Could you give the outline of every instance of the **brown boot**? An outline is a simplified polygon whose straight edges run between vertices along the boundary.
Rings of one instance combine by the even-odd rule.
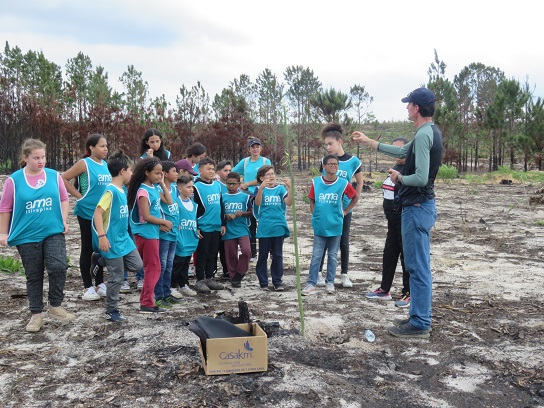
[[[51,305],[48,312],[49,316],[53,317],[59,320],[67,322],[72,321],[75,319],[75,315],[68,312],[62,307],[52,307]]]
[[[32,314],[29,322],[26,327],[26,331],[29,332],[36,332],[40,331],[40,330],[43,325],[43,318],[42,313],[37,313],[39,314]]]

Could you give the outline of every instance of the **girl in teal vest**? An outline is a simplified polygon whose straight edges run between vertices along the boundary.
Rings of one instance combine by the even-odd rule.
[[[140,313],[151,313],[164,312],[164,308],[159,308],[154,302],[154,292],[155,286],[160,276],[161,270],[159,252],[159,239],[160,231],[168,232],[173,228],[173,223],[165,218],[161,208],[161,201],[172,205],[171,195],[164,182],[161,162],[156,158],[147,158],[141,160],[136,166],[129,185],[127,199],[130,210],[130,220],[132,233],[135,237],[138,251],[143,261],[144,269],[144,282],[140,297]],[[158,187],[162,189],[161,193]]]
[[[77,199],[74,211],[80,227],[81,241],[81,249],[79,262],[81,275],[85,289],[82,295],[82,300],[99,300],[101,296],[106,297],[106,286],[103,281],[103,272],[101,267],[97,269],[95,277],[95,285],[93,287],[91,267],[93,254],[92,239],[92,220],[95,209],[107,186],[111,181],[111,176],[105,161],[108,153],[107,140],[99,134],[94,134],[87,138],[84,157],[62,175],[68,193]],[[73,179],[77,180],[74,185],[69,181]]]
[[[157,158],[162,161],[173,161],[172,158],[171,152],[165,149],[162,140],[163,136],[159,130],[155,128],[151,128],[146,131],[142,140],[140,149],[141,159],[146,158],[153,157]]]
[[[27,139],[22,145],[22,169],[15,172],[6,180],[0,201],[0,246],[16,246],[25,269],[27,293],[31,315],[30,321],[25,328],[28,332],[38,332],[43,324],[43,285],[45,264],[47,268],[49,285],[48,298],[50,304],[49,316],[66,321],[71,321],[76,317],[61,307],[64,296],[64,289],[67,269],[65,235],[68,229],[67,222],[69,204],[68,194],[60,176],[56,171],[46,168],[45,143],[35,139]]]
[[[259,247],[256,271],[261,289],[268,291],[268,274],[267,270],[268,254],[272,253],[272,259],[270,271],[272,280],[275,290],[284,291],[283,280],[283,240],[290,235],[286,219],[286,206],[291,206],[292,198],[289,192],[291,188],[290,178],[284,178],[285,187],[281,185],[276,185],[276,179],[274,169],[270,164],[261,167],[257,173],[257,179],[260,184],[255,195],[255,205],[253,211],[258,223],[256,236],[259,240]]]

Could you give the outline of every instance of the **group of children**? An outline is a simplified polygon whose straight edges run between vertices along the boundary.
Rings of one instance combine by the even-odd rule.
[[[217,257],[220,252],[223,271],[233,288],[239,288],[253,258],[257,255],[256,272],[261,290],[269,291],[268,261],[271,257],[270,275],[275,291],[283,291],[283,240],[290,235],[286,217],[286,207],[292,204],[291,183],[289,177],[278,185],[274,169],[269,160],[260,156],[261,144],[257,138],[248,141],[251,157],[241,160],[234,169],[229,161],[220,162],[217,168],[215,162],[206,156],[206,148],[198,142],[190,146],[186,158],[174,163],[171,154],[162,144],[162,135],[156,128],[145,132],[140,159],[135,165],[122,151],[112,154],[106,163],[108,152],[106,138],[96,133],[86,141],[85,157],[62,175],[45,168],[45,144],[31,138],[24,143],[22,155],[25,167],[11,176],[6,183],[0,206],[0,245],[15,245],[21,255],[27,276],[27,287],[32,318],[26,330],[38,331],[43,323],[42,302],[44,262],[50,275],[49,314],[69,321],[75,317],[61,307],[66,271],[64,236],[67,230],[68,192],[77,199],[74,213],[77,217],[81,236],[80,270],[84,286],[83,300],[106,298],[106,319],[116,322],[127,320],[119,310],[119,295],[130,271],[142,279],[139,310],[143,313],[160,313],[180,302],[179,298],[224,289],[224,285],[216,280]],[[351,178],[360,175],[360,160],[344,153],[341,147],[342,128],[332,123],[321,132],[330,154],[322,160],[322,175],[314,179],[309,193],[314,241],[308,282],[302,291],[303,296],[313,294],[323,285],[330,294],[334,291],[338,249],[348,260],[351,211],[357,202],[362,184],[352,187]],[[23,211],[13,205],[16,199],[25,200],[31,196],[36,198],[30,206],[44,202],[50,207]],[[259,239],[258,254],[253,253],[250,228],[253,218],[257,226],[254,236]],[[189,287],[189,266],[193,256],[196,269],[195,291]],[[44,211],[51,211],[51,223],[36,217]],[[326,277],[319,273],[328,250]],[[53,260],[50,247],[63,248]],[[342,276],[342,286],[351,287],[345,272]],[[38,242],[40,250],[27,248],[28,244]],[[103,266],[108,269],[108,282],[104,283]]]

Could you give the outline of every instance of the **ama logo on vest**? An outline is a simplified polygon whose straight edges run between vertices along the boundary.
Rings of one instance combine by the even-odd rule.
[[[45,198],[32,201],[27,201],[25,205],[26,213],[37,213],[47,211],[51,211],[52,209],[52,198],[48,197],[50,198]]]

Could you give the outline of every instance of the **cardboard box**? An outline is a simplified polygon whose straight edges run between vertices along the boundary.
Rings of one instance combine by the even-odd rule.
[[[219,338],[209,339],[206,340],[206,357],[204,354],[200,340],[198,340],[202,364],[206,375],[222,375],[234,373],[243,373],[267,371],[268,358],[267,357],[267,336],[257,323],[252,323],[254,336],[248,337]],[[250,333],[250,324],[237,324],[236,326]]]

